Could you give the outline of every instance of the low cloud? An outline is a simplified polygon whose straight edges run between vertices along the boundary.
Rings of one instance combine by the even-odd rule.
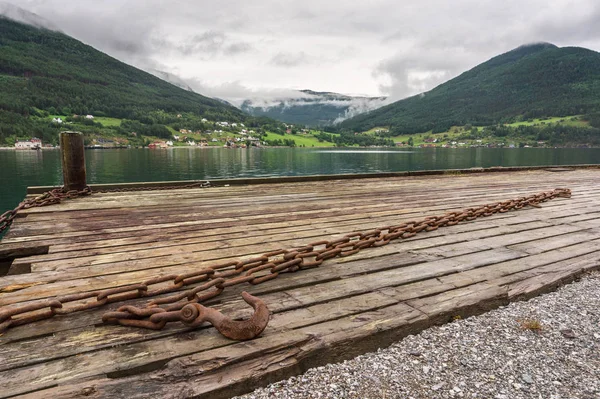
[[[351,102],[349,107],[342,116],[338,117],[332,123],[336,124],[340,123],[345,120],[360,114],[374,110],[390,103],[391,101],[390,99],[383,97],[379,98],[366,99],[362,98],[354,98]]]
[[[284,52],[280,52],[271,57],[270,63],[276,66],[289,68],[294,67],[305,65],[311,62],[311,58],[304,52],[294,53]]]
[[[10,3],[0,2],[0,15],[16,21],[31,25],[39,28],[43,28],[58,31],[60,31],[57,25],[56,25],[49,20],[42,17],[36,14],[23,9],[15,5]]]

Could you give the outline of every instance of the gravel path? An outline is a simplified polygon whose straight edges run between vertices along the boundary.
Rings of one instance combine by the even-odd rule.
[[[431,328],[415,336],[409,336],[388,348],[360,356],[352,360],[313,369],[303,374],[239,397],[245,399],[276,398],[471,398],[516,399],[520,398],[563,399],[577,398],[600,399],[600,273],[593,273],[579,281],[565,286],[555,292],[523,302],[518,302],[482,315]]]

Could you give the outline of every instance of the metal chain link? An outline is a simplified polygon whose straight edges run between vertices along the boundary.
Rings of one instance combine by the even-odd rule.
[[[444,226],[452,226],[464,221],[468,221],[529,206],[539,207],[539,203],[558,197],[571,198],[571,189],[560,189],[505,201],[468,208],[458,212],[449,212],[440,216],[429,216],[422,219],[383,227],[365,232],[354,232],[337,239],[318,241],[300,248],[276,250],[245,260],[234,260],[205,267],[190,273],[158,276],[140,283],[111,289],[61,296],[55,298],[0,311],[0,333],[11,327],[70,313],[100,307],[110,303],[171,293],[186,287],[202,283],[177,294],[152,300],[145,307],[121,306],[115,311],[105,313],[101,319],[106,323],[110,323],[154,329],[162,329],[168,322],[185,320],[187,316],[181,313],[186,305],[203,302],[219,295],[228,287],[245,283],[256,285],[278,277],[281,273],[288,273],[318,267],[327,259],[350,256],[366,248],[385,246],[393,240],[410,238],[423,231],[433,231]],[[91,297],[96,299],[85,302],[80,302]]]
[[[24,200],[15,209],[4,212],[0,217],[0,234],[10,227],[14,219],[20,210],[50,205],[59,203],[64,199],[71,199],[83,196],[89,196],[92,192],[89,186],[81,190],[74,190],[66,191],[62,188],[57,188],[44,193],[34,198]]]

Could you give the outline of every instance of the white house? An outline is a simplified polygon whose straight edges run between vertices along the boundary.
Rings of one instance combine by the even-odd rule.
[[[85,118],[88,119],[94,119],[94,116],[92,115],[86,115]]]
[[[58,124],[62,124],[63,122],[63,120],[59,117],[55,118],[54,119],[53,117],[52,122]]]
[[[18,149],[41,149],[42,145],[42,141],[37,138],[33,138],[29,140],[17,140],[15,144],[15,148]]]
[[[209,121],[205,118],[203,118],[202,117],[201,122],[206,123],[204,122],[208,122]]]

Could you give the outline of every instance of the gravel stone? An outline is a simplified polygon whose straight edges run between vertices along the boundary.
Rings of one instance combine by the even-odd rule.
[[[517,302],[481,315],[430,328],[417,335],[409,336],[387,348],[363,355],[351,360],[312,369],[302,374],[239,397],[239,399],[288,398],[402,398],[425,399],[435,398],[560,399],[600,399],[600,273],[596,272],[587,275],[579,281],[565,286],[554,292],[523,302]]]

